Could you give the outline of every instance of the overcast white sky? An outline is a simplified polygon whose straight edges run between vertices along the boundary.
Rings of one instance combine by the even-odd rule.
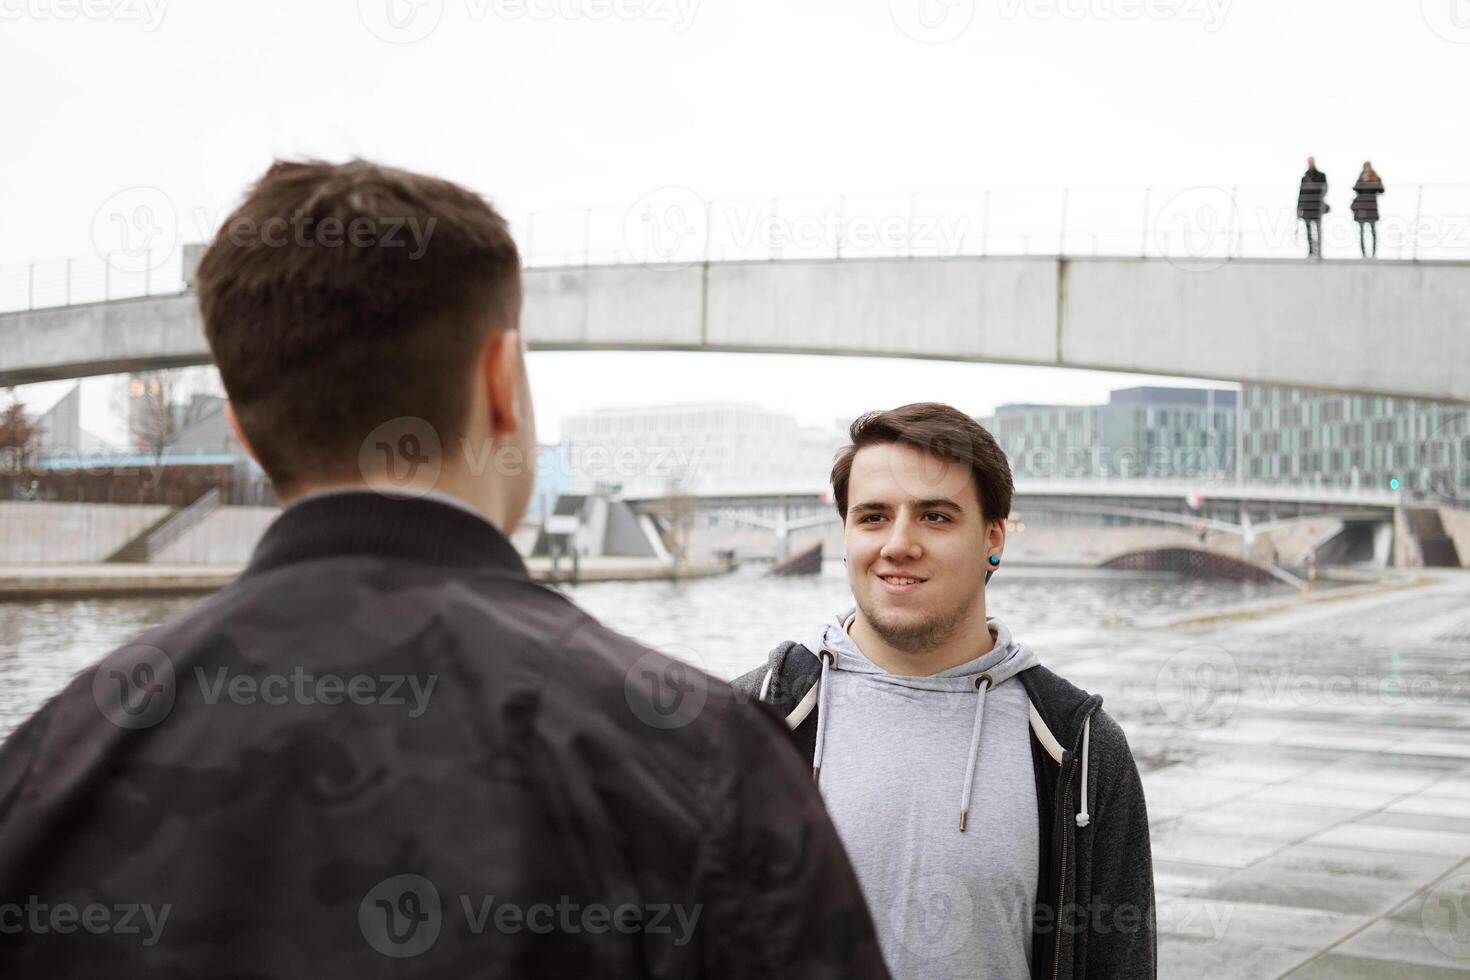
[[[1344,182],[1367,156],[1391,182],[1467,183],[1465,108],[1470,91],[1470,3],[1465,0],[374,0],[0,0],[0,61],[6,151],[0,161],[0,266],[94,251],[94,217],[111,197],[141,185],[159,190],[179,217],[183,239],[203,237],[195,215],[222,216],[273,156],[365,156],[450,177],[476,188],[508,211],[630,202],[659,187],[683,184],[710,198],[1027,187],[1295,183],[1308,151]],[[948,399],[977,414],[1008,400],[1088,402],[1141,379],[1077,372],[914,362],[686,354],[533,354],[532,369],[542,431],[552,436],[562,414],[603,404],[644,403],[661,387],[669,401],[737,399],[782,406],[813,423],[918,398]],[[37,386],[22,396],[46,404],[61,391]],[[89,386],[88,418],[103,405]]]

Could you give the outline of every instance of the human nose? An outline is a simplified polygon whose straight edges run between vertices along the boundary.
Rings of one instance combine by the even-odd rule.
[[[914,560],[922,556],[922,549],[907,520],[900,519],[895,521],[881,551],[881,557],[890,560]]]

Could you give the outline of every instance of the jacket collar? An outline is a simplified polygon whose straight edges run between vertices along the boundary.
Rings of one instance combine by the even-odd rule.
[[[487,568],[518,578],[529,578],[525,564],[506,536],[498,528],[467,507],[433,498],[392,496],[368,490],[314,494],[292,502],[264,532],[243,574],[252,575],[295,562],[352,554],[412,560],[469,568]]]

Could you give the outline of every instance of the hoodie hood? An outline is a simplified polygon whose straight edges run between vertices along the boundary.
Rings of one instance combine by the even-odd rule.
[[[1041,663],[1030,647],[1015,640],[1008,628],[998,619],[988,618],[987,623],[994,642],[991,650],[976,658],[934,675],[920,677],[890,674],[871,662],[860,650],[847,630],[857,613],[854,606],[821,626],[814,637],[805,643],[805,648],[820,659],[823,650],[835,655],[837,669],[873,675],[883,682],[918,690],[952,691],[973,689],[973,677],[989,673],[994,687],[1022,672]]]
[[[989,691],[1040,661],[1028,647],[1015,641],[1006,627],[994,618],[987,621],[993,640],[992,649],[979,657],[934,675],[923,677],[894,675],[882,670],[861,653],[847,630],[856,613],[853,608],[824,626],[814,644],[806,647],[820,660],[817,706],[818,718],[813,760],[813,778],[819,782],[825,743],[826,726],[830,713],[830,671],[851,671],[868,675],[870,680],[914,690],[946,693],[974,691],[975,713],[968,760],[959,806],[959,832],[966,830],[980,748],[985,705]]]

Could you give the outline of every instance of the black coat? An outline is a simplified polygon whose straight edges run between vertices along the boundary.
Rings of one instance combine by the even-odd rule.
[[[1378,196],[1386,192],[1380,179],[1367,180],[1359,179],[1353,188],[1356,193],[1352,206],[1355,220],[1359,222],[1375,222],[1379,220]]]
[[[1327,178],[1323,172],[1314,169],[1306,171],[1301,180],[1297,206],[1297,214],[1299,218],[1310,219],[1320,219],[1329,209],[1325,201],[1327,190]]]
[[[489,523],[448,503],[359,492],[309,498],[289,506],[264,534],[246,570],[224,590],[85,671],[0,745],[0,904],[40,902],[112,915],[122,902],[170,912],[153,934],[135,907],[127,930],[41,929],[0,937],[0,977],[436,977],[887,977],[871,920],[844,851],[806,767],[779,721],[723,684],[604,628],[560,594],[533,583],[509,541]]]

